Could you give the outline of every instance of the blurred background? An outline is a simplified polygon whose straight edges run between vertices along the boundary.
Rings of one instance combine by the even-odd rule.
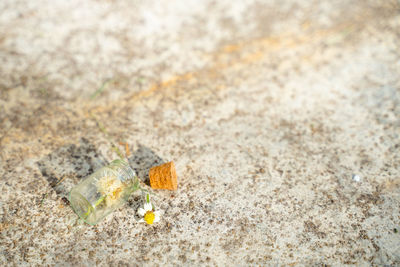
[[[400,166],[400,4],[398,0],[376,1],[311,1],[298,0],[276,1],[211,1],[61,0],[35,1],[1,0],[0,5],[0,191],[0,264],[136,265],[287,265],[400,264],[400,193],[399,188]],[[61,199],[75,183],[115,156],[115,146],[141,171],[140,166],[174,159],[178,171],[179,187],[177,192],[156,191],[155,200],[165,212],[161,222],[151,228],[134,222],[135,200],[94,228],[77,224],[74,213]]]

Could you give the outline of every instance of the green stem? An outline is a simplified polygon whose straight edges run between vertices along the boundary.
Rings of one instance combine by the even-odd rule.
[[[48,193],[47,193],[43,195],[40,205],[40,208],[42,206],[45,199],[46,197],[47,199]]]
[[[94,204],[94,208],[96,208],[99,204],[103,202],[103,200],[107,197],[104,195]]]
[[[146,192],[147,196],[147,202],[149,202],[149,196],[150,192],[140,186],[140,181],[138,177],[136,175],[134,183],[131,188],[132,192],[132,193],[138,190],[141,190],[142,192]],[[90,213],[94,211],[94,209],[104,201],[106,197],[106,195],[104,195],[100,197],[94,205],[95,206],[89,206],[87,212],[83,215],[86,219],[90,214]]]
[[[113,79],[106,79],[108,80],[104,81],[100,88],[98,89],[92,94],[91,99],[92,100],[94,99],[103,92],[106,87],[109,83],[113,81]]]
[[[84,215],[84,217],[90,216],[88,215],[100,204],[105,200],[106,196],[104,194],[102,197],[98,199],[96,203],[94,204],[94,208],[93,206],[89,206],[87,211]]]
[[[92,211],[93,211],[93,207],[91,206],[89,206],[87,212],[82,216],[86,218],[87,218]]]
[[[100,131],[105,135],[106,139],[110,142],[112,150],[119,156],[121,160],[124,160],[124,157],[122,153],[118,147],[117,147],[111,139],[110,134],[109,136],[108,132],[102,123],[91,113],[91,115],[95,121]]]

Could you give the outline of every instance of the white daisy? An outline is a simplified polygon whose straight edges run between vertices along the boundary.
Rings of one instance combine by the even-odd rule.
[[[139,208],[137,213],[141,216],[144,217],[138,221],[141,222],[146,222],[146,223],[151,225],[152,224],[160,221],[160,211],[155,211],[151,202],[150,201],[150,197],[148,193],[146,196],[146,200],[143,208]]]

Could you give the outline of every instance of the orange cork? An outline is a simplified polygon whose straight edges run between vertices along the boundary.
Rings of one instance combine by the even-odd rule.
[[[158,166],[152,167],[149,172],[150,184],[153,189],[160,189],[177,190],[177,176],[174,163],[173,161],[166,163]]]

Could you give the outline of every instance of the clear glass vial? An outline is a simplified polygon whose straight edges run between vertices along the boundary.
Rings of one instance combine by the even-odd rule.
[[[69,195],[69,201],[75,213],[87,223],[93,225],[97,224],[100,221],[106,216],[118,208],[126,202],[131,194],[133,192],[139,189],[139,180],[134,171],[130,168],[129,164],[122,160],[114,160],[108,165],[101,168],[86,178],[72,189]]]

